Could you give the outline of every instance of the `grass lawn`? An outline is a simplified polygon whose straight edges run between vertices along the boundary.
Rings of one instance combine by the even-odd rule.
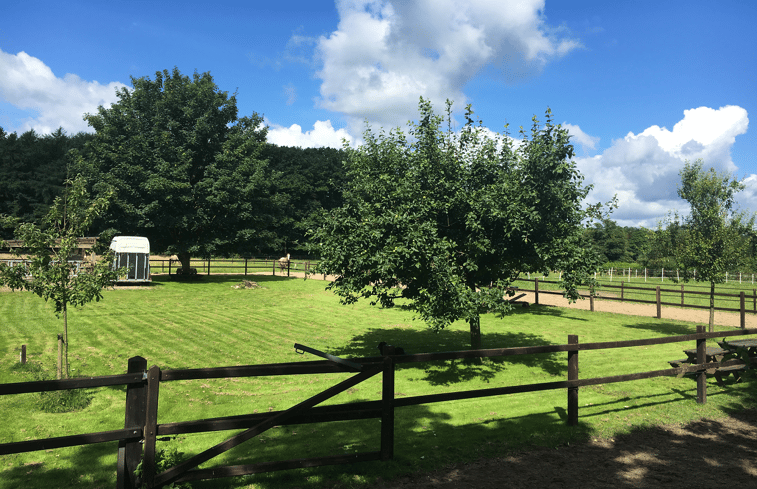
[[[318,357],[294,353],[295,342],[342,357],[376,355],[379,341],[401,346],[409,353],[466,349],[470,337],[464,322],[436,334],[401,307],[383,309],[366,305],[341,306],[322,281],[254,276],[263,289],[234,289],[240,276],[208,276],[195,283],[176,283],[159,276],[152,286],[105,291],[104,300],[69,313],[70,356],[74,375],[89,376],[124,373],[128,357],[139,355],[164,369],[191,368],[313,360]],[[751,383],[708,384],[708,404],[696,405],[696,385],[692,379],[660,378],[583,388],[579,392],[580,427],[566,427],[566,391],[548,391],[399,408],[396,412],[395,459],[387,463],[377,462],[299,470],[196,483],[192,487],[278,488],[291,487],[358,487],[379,477],[388,478],[530,446],[557,446],[595,436],[609,436],[660,423],[683,423],[703,417],[723,417],[729,412],[757,405]],[[161,384],[159,423],[286,409],[345,378],[348,374],[169,382]],[[577,334],[581,342],[611,341],[694,333],[695,325],[667,320],[533,306],[502,319],[487,314],[481,320],[484,348],[567,343],[567,334]],[[398,365],[396,381],[397,397],[559,380],[567,378],[566,354],[545,354],[486,361],[480,365],[461,362]],[[379,445],[379,420],[277,427],[209,462],[202,467],[376,450]],[[113,487],[115,480],[116,443],[102,444],[0,456],[0,488]],[[36,408],[37,393],[0,397],[0,443],[123,428],[125,387],[94,389],[90,406],[74,413],[48,414]],[[32,380],[31,373],[17,364],[21,344],[27,344],[27,356],[31,362],[54,374],[57,333],[62,331],[62,321],[55,318],[51,306],[29,293],[0,292],[0,383]],[[580,378],[585,378],[668,368],[667,361],[683,357],[682,350],[692,348],[694,343],[580,352]],[[173,436],[158,445],[193,455],[232,436],[233,432]],[[328,401],[336,403],[379,399],[381,376],[377,376]]]

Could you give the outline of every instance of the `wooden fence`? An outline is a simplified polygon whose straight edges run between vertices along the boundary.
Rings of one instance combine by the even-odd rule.
[[[618,285],[602,284],[599,290],[594,295],[581,293],[581,297],[588,298],[591,302],[590,310],[594,310],[593,299],[611,300],[636,303],[653,304],[657,305],[657,318],[661,318],[661,305],[689,308],[709,309],[708,305],[686,303],[686,296],[704,296],[709,297],[710,292],[686,290],[683,284],[676,288],[659,286],[653,288],[647,287],[631,286],[622,281]],[[739,307],[713,307],[717,311],[738,312],[740,316],[740,328],[745,328],[746,312],[757,314],[757,289],[753,289],[752,293],[747,295],[743,290],[736,294],[723,293],[715,292],[714,297],[737,302]],[[539,304],[539,294],[563,295],[562,290],[550,290],[540,289],[540,284],[548,284],[559,285],[559,281],[552,281],[535,279],[519,279],[518,282],[530,282],[534,284],[532,288],[517,287],[519,291],[531,292],[535,293],[535,304]],[[654,299],[644,299],[631,297],[627,294],[636,291],[640,291],[654,297]],[[617,293],[602,293],[606,290],[613,290]],[[680,301],[676,300],[680,297]]]
[[[198,274],[240,274],[245,275],[263,272],[270,272],[274,275],[278,274],[289,276],[291,271],[300,272],[309,272],[312,267],[312,262],[308,260],[300,260],[290,259],[283,267],[279,259],[267,258],[242,258],[230,259],[208,258],[206,259],[191,259],[191,267],[196,269]],[[163,273],[174,274],[181,265],[177,259],[165,258],[158,258],[151,255],[150,260],[151,273]]]
[[[706,363],[706,339],[757,334],[757,329],[712,333],[706,333],[704,326],[698,326],[695,334],[659,338],[597,343],[579,343],[577,335],[569,335],[567,344],[418,354],[343,359],[296,344],[296,349],[321,355],[325,360],[275,364],[176,370],[162,370],[157,366],[147,367],[147,361],[141,357],[130,358],[126,374],[78,379],[0,384],[0,395],[119,385],[127,385],[124,429],[0,444],[0,455],[105,442],[118,441],[117,465],[117,488],[147,487],[156,488],[175,482],[226,477],[296,468],[393,459],[395,409],[414,405],[564,388],[567,392],[567,423],[576,426],[579,414],[578,388],[586,386],[694,373],[697,378],[697,403],[706,403],[706,370],[745,365],[739,359]],[[183,422],[159,423],[157,417],[160,386],[164,382],[183,380],[263,376],[320,374],[352,371],[355,375],[286,410]],[[567,352],[567,380],[407,397],[395,398],[395,364],[548,353]],[[376,451],[343,455],[198,469],[198,465],[276,426],[370,418],[381,418],[380,449]],[[698,357],[695,365],[596,378],[578,379],[579,351],[646,346],[691,341],[696,343]],[[156,473],[155,457],[157,436],[237,429],[244,431],[161,473]],[[315,407],[320,403],[380,373],[383,375],[381,400]],[[142,461],[142,476],[139,480],[133,471]]]

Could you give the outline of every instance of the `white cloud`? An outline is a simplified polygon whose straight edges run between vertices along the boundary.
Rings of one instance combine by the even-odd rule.
[[[285,127],[278,125],[269,123],[269,129],[267,138],[267,142],[280,146],[301,147],[305,148],[312,147],[324,147],[343,148],[342,140],[347,139],[348,141],[353,139],[345,129],[334,129],[330,120],[325,121],[316,121],[312,130],[303,132],[302,128],[299,124],[294,124],[289,127]]]
[[[567,129],[571,137],[571,142],[579,144],[584,152],[585,153],[590,150],[594,150],[600,139],[601,138],[588,135],[577,125],[573,125],[568,123],[563,123],[562,126]]]
[[[18,108],[37,111],[37,117],[31,117],[22,122],[16,130],[21,132],[32,129],[40,133],[49,133],[62,126],[69,133],[90,130],[82,118],[86,112],[95,112],[99,105],[108,106],[117,100],[116,89],[124,87],[123,83],[115,82],[103,85],[96,81],[86,81],[73,74],[67,74],[62,78],[56,77],[50,68],[40,60],[23,52],[14,55],[0,51],[0,98]]]
[[[387,0],[341,0],[336,2],[340,20],[337,31],[318,39],[317,50],[322,65],[317,75],[322,81],[320,106],[349,116],[353,132],[360,133],[364,119],[383,126],[402,126],[415,117],[419,97],[423,96],[438,105],[448,98],[455,101],[459,108],[466,104],[463,86],[485,67],[492,67],[513,80],[535,74],[551,59],[562,56],[580,46],[577,41],[555,35],[555,30],[546,25],[544,14],[544,0],[424,0],[391,2]]]
[[[728,106],[717,109],[701,107],[684,111],[684,117],[670,130],[654,125],[637,134],[631,133],[616,141],[600,155],[576,159],[579,168],[586,177],[587,183],[594,183],[594,189],[588,198],[593,201],[607,201],[614,195],[618,196],[619,206],[611,217],[623,225],[641,225],[652,227],[671,210],[687,211],[688,205],[677,196],[677,186],[680,181],[679,172],[687,161],[703,160],[706,167],[713,167],[718,171],[736,172],[737,168],[731,159],[730,150],[737,136],[746,132],[749,123],[746,110],[737,106]],[[757,211],[757,176],[751,176],[747,183],[750,187],[740,200],[747,203],[750,208]]]

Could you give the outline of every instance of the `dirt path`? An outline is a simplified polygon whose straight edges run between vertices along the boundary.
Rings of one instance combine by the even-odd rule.
[[[656,317],[657,311],[655,304],[645,304],[598,299],[594,301],[594,311],[649,317]],[[662,318],[693,322],[707,325],[709,320],[709,311],[705,309],[691,309],[663,306],[661,311]],[[590,303],[589,299],[580,300],[570,305],[561,295],[541,293],[539,295],[539,304],[544,305],[590,310]],[[740,315],[736,313],[715,311],[715,324],[725,326],[740,327]],[[747,313],[745,320],[746,328],[757,328],[757,315]],[[526,292],[524,297],[518,300],[527,302],[531,304],[535,303],[534,293]]]

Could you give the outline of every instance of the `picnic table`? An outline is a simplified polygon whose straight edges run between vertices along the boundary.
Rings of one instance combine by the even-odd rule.
[[[729,349],[730,351],[734,351],[734,347],[737,348],[739,347],[746,348],[750,357],[757,356],[757,339],[745,339],[743,340],[731,340],[733,341],[724,340],[717,343],[722,347],[720,348]]]
[[[752,349],[757,353],[757,340],[736,340],[729,342],[720,342],[721,348],[707,346],[705,353],[705,363],[721,362],[726,355],[736,352],[734,346],[742,346],[750,348],[750,356],[753,356]],[[723,381],[723,377],[732,374],[738,383],[741,378],[741,373],[746,369],[746,365],[731,365],[733,366],[717,367],[705,370],[706,374],[714,375],[718,385],[724,385]],[[697,364],[697,348],[685,350],[684,351],[688,357],[684,359],[674,360],[668,362],[672,367],[677,368],[684,366]],[[686,375],[696,375],[697,372],[690,372]]]

